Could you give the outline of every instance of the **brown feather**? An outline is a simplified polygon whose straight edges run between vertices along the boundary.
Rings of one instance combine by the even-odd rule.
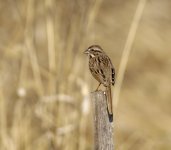
[[[111,85],[114,85],[115,81],[115,70],[110,59],[102,49],[101,47],[97,45],[92,45],[94,46],[90,46],[86,51],[87,54],[88,52],[89,58],[89,67],[90,71],[95,79],[101,84],[102,84],[106,87],[107,103],[108,107],[109,121],[111,121],[112,123],[113,118],[112,101],[111,89]],[[97,89],[98,91],[98,88]]]

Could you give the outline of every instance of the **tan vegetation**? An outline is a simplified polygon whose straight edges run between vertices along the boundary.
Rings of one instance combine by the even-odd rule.
[[[93,135],[91,102],[89,98],[89,93],[97,87],[97,83],[90,74],[87,63],[87,57],[82,53],[86,48],[93,44],[98,44],[102,46],[110,57],[116,69],[117,79],[116,86],[113,92],[115,99],[115,145],[117,150],[170,150],[171,148],[171,84],[171,73],[170,69],[171,63],[171,32],[170,28],[171,24],[171,0],[85,0],[46,0],[42,1],[38,0],[0,0],[0,150],[7,150],[91,150],[93,147]],[[135,19],[136,12],[139,19]]]

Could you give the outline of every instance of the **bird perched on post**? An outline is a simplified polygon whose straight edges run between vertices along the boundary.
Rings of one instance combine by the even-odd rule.
[[[89,60],[89,67],[90,71],[93,76],[99,83],[99,84],[96,90],[96,92],[101,84],[102,84],[106,87],[107,103],[108,107],[107,108],[108,112],[109,120],[111,123],[113,121],[113,117],[112,100],[111,89],[111,85],[114,85],[115,81],[115,70],[110,59],[99,45],[93,45],[89,47],[88,48],[88,49],[83,52],[86,54],[88,54]]]

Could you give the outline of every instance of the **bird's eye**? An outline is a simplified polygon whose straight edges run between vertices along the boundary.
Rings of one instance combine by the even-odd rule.
[[[92,49],[88,49],[89,52],[92,52]]]

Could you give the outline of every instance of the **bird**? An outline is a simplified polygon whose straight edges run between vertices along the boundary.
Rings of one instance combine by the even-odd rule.
[[[99,45],[91,45],[83,52],[88,55],[89,61],[89,69],[92,75],[99,83],[99,84],[96,90],[94,91],[98,91],[99,88],[101,84],[105,87],[106,87],[106,91],[105,91],[107,98],[107,110],[110,122],[113,122],[113,115],[112,102],[111,85],[113,85],[114,87],[115,81],[115,70],[112,63],[110,58],[109,57]]]

